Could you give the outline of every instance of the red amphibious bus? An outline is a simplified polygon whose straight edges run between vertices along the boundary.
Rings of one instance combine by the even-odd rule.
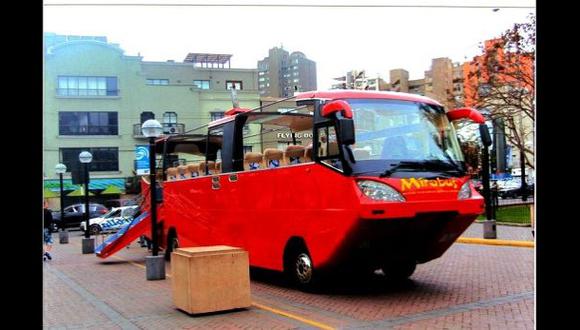
[[[286,272],[300,286],[310,286],[322,273],[344,267],[369,272],[379,269],[392,278],[407,278],[414,272],[416,265],[440,257],[484,209],[484,199],[474,188],[469,178],[452,121],[464,118],[483,124],[483,117],[475,110],[466,108],[447,111],[436,100],[406,93],[343,90],[322,92],[304,92],[295,96],[295,108],[280,111],[252,110],[235,108],[227,112],[225,117],[182,135],[167,136],[156,140],[156,150],[163,158],[163,178],[160,182],[162,197],[158,212],[160,246],[169,254],[176,247],[227,245],[243,247],[249,252],[251,266]],[[150,234],[150,225],[142,225],[132,234]],[[105,248],[97,253],[103,258],[115,251]],[[144,179],[143,190],[147,200],[149,186]]]

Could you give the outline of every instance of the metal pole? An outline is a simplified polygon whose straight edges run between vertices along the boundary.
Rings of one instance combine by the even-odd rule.
[[[152,255],[157,257],[158,253],[158,248],[157,225],[156,188],[156,168],[155,163],[156,159],[155,154],[155,137],[149,137],[149,146],[150,150],[149,154],[150,158],[150,194],[151,216],[151,228],[152,232],[151,236],[152,242]]]
[[[524,115],[520,114],[520,156],[521,178],[521,187],[522,201],[527,201],[527,186],[525,170],[525,144],[523,126],[523,116]]]
[[[491,196],[489,168],[489,154],[488,147],[484,145],[482,151],[482,180],[484,196],[485,203],[486,217],[487,220],[492,220],[493,218],[491,200]]]
[[[89,169],[88,167],[89,163],[85,163],[85,194],[85,219],[86,223],[85,230],[85,238],[90,238],[90,234],[89,227],[90,227],[89,220],[90,216],[89,215]]]
[[[60,229],[64,230],[64,198],[63,179],[63,173],[59,173],[60,189],[60,213],[61,217],[60,218],[60,224],[61,228]]]

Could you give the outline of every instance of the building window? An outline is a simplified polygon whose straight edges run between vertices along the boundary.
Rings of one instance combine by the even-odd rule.
[[[169,80],[167,79],[147,79],[147,85],[167,85],[169,84]]]
[[[244,154],[249,153],[247,152],[252,152],[253,146],[249,146],[245,145],[244,144],[243,149]]]
[[[118,117],[117,112],[59,112],[59,135],[118,135]]]
[[[58,76],[57,87],[57,96],[118,96],[118,90],[117,77],[107,77],[85,76]]]
[[[166,124],[176,124],[177,122],[177,113],[173,112],[165,112],[163,115],[163,123]]]
[[[193,80],[193,85],[200,89],[206,90],[210,89],[210,81],[208,80]]]
[[[119,171],[118,160],[118,154],[119,152],[117,147],[99,147],[97,148],[60,148],[62,162],[66,165],[68,169],[74,169],[79,163],[79,154],[83,151],[89,151],[93,157],[92,161],[89,165],[89,171]]]
[[[225,112],[211,112],[210,111],[211,121],[214,121],[223,118],[225,116]]]
[[[236,89],[237,90],[242,90],[243,88],[242,81],[228,81],[230,80],[226,81],[226,90],[228,90],[232,89],[232,87]]]

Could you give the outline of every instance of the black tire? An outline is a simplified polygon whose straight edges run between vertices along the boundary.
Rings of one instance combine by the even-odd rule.
[[[168,235],[167,242],[167,243],[164,256],[166,261],[170,261],[171,259],[171,254],[175,249],[179,248],[179,243],[177,235],[175,231],[170,231]]]
[[[413,274],[416,269],[416,263],[413,261],[407,261],[405,262],[395,262],[389,263],[382,267],[383,273],[385,274],[386,278],[391,280],[398,281],[405,280],[409,278]]]
[[[284,269],[286,276],[293,285],[304,291],[313,291],[318,286],[319,278],[319,274],[315,269],[310,255],[305,247],[296,247],[287,252]]]
[[[100,234],[101,230],[101,228],[98,224],[94,224],[89,227],[89,231],[91,235],[96,235]]]

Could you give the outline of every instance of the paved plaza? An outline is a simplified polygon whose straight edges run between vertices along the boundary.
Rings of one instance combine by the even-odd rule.
[[[70,244],[59,244],[55,233],[54,260],[44,262],[43,326],[49,329],[175,329],[202,328],[237,329],[308,329],[323,328],[360,329],[390,329],[534,329],[534,248],[528,248],[465,244],[455,243],[441,258],[419,266],[409,281],[398,284],[388,282],[379,275],[366,280],[341,278],[330,283],[315,294],[302,292],[286,285],[279,273],[261,270],[252,270],[251,290],[253,305],[247,309],[196,316],[190,316],[176,309],[172,301],[170,264],[166,263],[168,279],[159,281],[146,281],[144,264],[147,251],[135,242],[115,255],[104,260],[92,255],[81,255],[81,232],[71,232]],[[532,240],[530,228],[498,226],[498,239]],[[463,236],[467,237],[482,237],[481,224],[473,224]]]

